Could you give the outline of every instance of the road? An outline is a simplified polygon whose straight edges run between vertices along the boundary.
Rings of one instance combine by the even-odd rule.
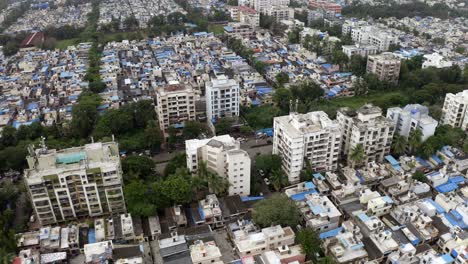
[[[267,139],[257,139],[252,138],[241,144],[241,149],[246,150],[252,159],[257,155],[264,154],[272,154],[272,143],[267,143]],[[156,163],[156,171],[162,174],[167,163],[171,158],[180,153],[182,153],[185,151],[182,149],[171,152],[164,152],[157,155],[153,156],[153,159]]]

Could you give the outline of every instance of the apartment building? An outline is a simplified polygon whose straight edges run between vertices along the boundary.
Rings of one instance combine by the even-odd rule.
[[[44,225],[71,220],[81,217],[88,217],[126,212],[126,210],[122,188],[122,172],[120,162],[118,146],[114,141],[105,143],[91,143],[84,146],[61,150],[47,149],[44,143],[39,149],[34,150],[30,147],[27,159],[29,168],[24,171],[24,178],[35,212],[40,223]]]
[[[380,52],[389,50],[390,45],[397,44],[397,37],[392,34],[384,29],[373,26],[360,26],[362,27],[351,28],[351,37],[354,42],[358,44],[364,44],[376,46]]]
[[[222,177],[228,180],[230,184],[228,191],[229,195],[233,195],[248,196],[250,193],[250,171],[251,161],[248,153],[244,150],[240,149],[240,143],[232,137],[228,135],[223,135],[207,139],[199,140],[197,139],[187,140],[186,145],[187,167],[193,174],[197,171],[201,162],[206,162],[207,168]]]
[[[289,6],[290,2],[290,0],[251,0],[250,3],[251,7],[255,9],[257,11],[261,13],[265,13],[267,9],[268,9],[273,6]]]
[[[239,15],[238,20],[239,22],[249,25],[253,28],[259,27],[260,25],[260,13],[256,11],[256,10],[246,6],[240,6],[238,7],[239,11]]]
[[[327,171],[336,170],[341,146],[341,130],[338,122],[331,120],[325,112],[320,111],[303,114],[293,113],[287,116],[275,117],[274,121],[273,154],[281,155],[283,162],[283,168],[291,183],[297,183],[300,179],[300,172],[305,166],[305,160],[307,160],[315,171]]]
[[[230,37],[243,38],[249,38],[253,36],[254,36],[255,32],[253,28],[249,25],[238,22],[230,22],[232,23],[228,23],[228,25],[223,28],[226,35]]]
[[[411,133],[416,130],[420,130],[422,133],[422,140],[425,141],[429,137],[433,135],[438,124],[438,121],[437,121],[429,115],[429,111],[427,107],[419,104],[410,104],[412,105],[407,105],[403,108],[397,107],[389,108],[387,111],[387,118],[391,119],[395,124],[395,132],[404,137],[408,138]]]
[[[271,6],[264,11],[264,13],[272,17],[278,22],[282,21],[283,20],[290,20],[294,18],[294,9],[290,8],[287,6]]]
[[[442,116],[441,120],[442,124],[449,125],[453,127],[459,127],[468,132],[468,90],[465,90],[456,94],[451,93],[447,93],[445,98],[444,105],[442,111]]]
[[[195,94],[193,88],[187,84],[171,84],[157,88],[156,95],[157,99],[156,112],[158,116],[159,124],[161,130],[166,138],[169,136],[168,131],[169,127],[183,128],[185,121],[195,120],[196,116],[195,111]]]
[[[211,81],[207,82],[205,86],[206,103],[206,107],[207,117],[209,121],[214,123],[217,119],[227,117],[239,116],[239,84],[236,80],[232,79],[228,79],[225,75],[220,75],[216,77],[211,79]]]
[[[310,0],[309,3],[309,7],[313,8],[311,9],[316,9],[334,12],[335,13],[340,14],[342,10],[342,6],[338,4],[330,2],[331,1],[315,0]]]
[[[295,234],[291,227],[284,227],[284,228],[279,225],[270,227],[264,228],[259,232],[251,233],[246,230],[242,229],[234,232],[233,236],[233,240],[235,245],[236,250],[240,257],[251,256],[259,255],[267,251],[275,249],[282,246],[289,246],[294,244]]]
[[[371,73],[376,75],[382,81],[386,81],[392,83],[398,83],[400,71],[401,63],[400,59],[392,53],[387,52],[378,55],[374,55],[368,56],[367,65],[367,73]]]
[[[354,45],[343,45],[342,48],[343,53],[345,53],[349,58],[354,55],[358,55],[364,57],[377,54],[378,50],[377,46],[356,44]]]
[[[337,113],[337,119],[342,131],[342,153],[348,156],[352,149],[359,144],[362,144],[365,152],[365,162],[375,161],[382,162],[384,158],[390,151],[395,125],[393,121],[382,116],[382,110],[378,107],[369,104],[363,106],[357,110],[353,110],[347,107],[339,109]]]

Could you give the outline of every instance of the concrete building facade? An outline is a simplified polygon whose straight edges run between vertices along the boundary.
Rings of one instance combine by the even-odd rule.
[[[450,93],[446,94],[444,105],[442,111],[442,116],[441,120],[442,124],[449,125],[455,127],[459,127],[468,132],[468,90],[465,90],[456,94]]]
[[[406,105],[403,109],[399,107],[395,107],[387,109],[387,118],[391,119],[395,124],[395,132],[404,137],[408,138],[411,132],[417,129],[422,132],[422,140],[424,141],[430,136],[434,135],[438,122],[433,117],[429,116],[429,112],[428,108],[419,104],[413,104],[411,105]]]
[[[392,53],[383,53],[381,54],[368,56],[367,65],[367,73],[371,73],[377,75],[379,80],[388,82],[393,83],[398,83],[400,71],[401,63],[400,59]]]
[[[156,92],[157,101],[156,110],[158,117],[160,129],[164,133],[164,137],[168,137],[168,130],[171,126],[177,128],[182,128],[185,121],[195,120],[196,116],[195,107],[195,95],[194,91],[190,85],[180,84],[171,84],[159,88]]]
[[[365,153],[364,158],[365,163],[372,161],[382,162],[384,158],[390,151],[395,125],[393,121],[382,116],[382,110],[378,107],[371,105],[365,105],[357,110],[352,110],[346,107],[338,110],[337,115],[337,119],[343,132],[342,139],[342,153],[348,156],[348,162],[349,160],[349,154],[358,144],[362,144]]]
[[[341,130],[338,122],[331,120],[325,112],[320,111],[303,114],[292,113],[289,115],[274,118],[273,154],[277,154],[281,156],[283,160],[283,168],[287,175],[290,182],[295,183],[299,182],[300,178],[300,172],[305,166],[305,160],[307,160],[315,171],[325,171],[336,170],[341,146]]]
[[[229,195],[233,195],[248,196],[250,193],[250,171],[251,161],[248,153],[244,150],[240,149],[240,143],[227,134],[222,136],[218,136],[208,139],[199,140],[197,139],[187,140],[186,145],[187,167],[192,173],[196,173],[200,166],[200,162],[205,162],[208,169],[216,173],[220,176],[229,181],[230,185],[228,191]]]
[[[206,99],[207,119],[211,122],[215,123],[217,119],[221,118],[239,116],[239,86],[238,82],[233,79],[228,79],[225,75],[220,75],[210,81],[206,83],[205,89]]]
[[[106,143],[91,143],[84,146],[62,150],[48,150],[44,143],[40,149],[33,150],[31,147],[27,160],[29,168],[24,171],[24,178],[33,207],[40,224],[44,225],[71,220],[81,217],[98,216],[113,213],[124,213],[126,210],[122,188],[122,172],[119,155],[118,145],[114,142]]]

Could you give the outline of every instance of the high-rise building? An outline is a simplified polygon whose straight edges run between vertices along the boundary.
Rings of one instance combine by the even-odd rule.
[[[201,162],[205,162],[208,169],[216,173],[220,176],[229,181],[230,185],[228,191],[229,195],[233,195],[248,196],[250,193],[250,171],[251,161],[248,153],[244,150],[240,149],[240,143],[229,135],[224,135],[206,139],[194,139],[185,141],[186,147],[187,167],[192,173],[196,173],[199,168]]]
[[[251,0],[250,3],[251,7],[261,13],[265,13],[267,9],[270,9],[270,7],[275,6],[289,6],[290,2],[290,0]]]
[[[387,118],[391,119],[395,124],[395,132],[404,137],[408,138],[411,132],[415,130],[420,130],[422,133],[422,140],[424,141],[430,136],[434,135],[438,122],[433,118],[429,115],[429,111],[427,107],[417,104],[411,104],[413,105],[408,105],[403,108],[397,107],[389,108],[387,111]]]
[[[348,155],[348,162],[350,152],[359,144],[363,145],[364,153],[364,162],[377,161],[382,162],[384,158],[390,151],[395,125],[393,121],[383,116],[381,108],[371,105],[365,105],[357,110],[353,110],[347,107],[339,109],[337,113],[337,119],[341,127],[343,133],[342,138],[342,152],[344,155]]]
[[[388,53],[384,53],[377,55],[372,55],[368,56],[367,65],[367,73],[371,73],[377,75],[378,79],[382,81],[386,81],[392,83],[398,83],[400,71],[401,62],[399,58],[392,53],[386,52]]]
[[[456,94],[450,93],[446,94],[444,105],[442,110],[442,114],[441,123],[448,125],[455,127],[459,127],[468,132],[468,90],[465,90]]]
[[[160,129],[164,133],[164,137],[168,137],[168,130],[170,127],[183,128],[185,121],[195,120],[196,116],[195,103],[195,94],[193,88],[187,84],[171,84],[159,88],[156,92],[157,100],[156,110],[158,117]]]
[[[303,114],[292,113],[286,116],[275,117],[274,121],[273,154],[277,154],[281,156],[283,161],[283,168],[291,183],[297,183],[300,179],[300,172],[306,165],[306,159],[314,171],[323,171],[336,170],[341,146],[341,131],[338,122],[331,120],[325,112],[320,111]]]
[[[122,173],[117,142],[108,142],[106,143],[91,143],[84,146],[60,150],[49,150],[43,143],[41,148],[34,150],[30,148],[27,160],[29,168],[24,171],[24,179],[37,217],[41,225],[45,225],[75,219],[81,217],[97,216],[114,213],[124,213],[126,210],[122,188]]]
[[[370,45],[376,46],[380,52],[388,51],[391,44],[397,44],[398,39],[393,33],[383,28],[373,26],[361,25],[362,26],[351,27],[351,37],[353,41],[357,44]]]
[[[207,119],[211,122],[216,122],[217,119],[226,117],[230,117],[239,116],[239,86],[238,82],[233,79],[228,79],[225,75],[220,75],[210,81],[206,83],[206,88],[205,92],[206,96],[206,103]]]
[[[265,14],[274,18],[276,20],[275,21],[279,22],[283,20],[290,20],[294,18],[294,9],[287,6],[271,6],[264,11]]]

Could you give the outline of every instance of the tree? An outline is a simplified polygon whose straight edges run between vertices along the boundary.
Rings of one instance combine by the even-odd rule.
[[[424,183],[428,182],[428,180],[425,174],[424,173],[420,171],[415,171],[417,172],[413,173],[412,177],[413,179]]]
[[[148,197],[151,196],[150,189],[147,184],[146,185],[143,181],[135,180],[124,186],[124,190],[125,198],[127,205],[127,209],[130,214],[137,216],[144,216],[148,217],[156,214],[156,207],[153,203],[149,201]]]
[[[207,134],[208,132],[206,125],[196,121],[187,121],[182,131],[182,135],[186,140],[191,139],[197,138],[203,134]]]
[[[17,141],[17,131],[14,127],[10,126],[5,126],[1,132],[0,142],[3,147],[16,145]]]
[[[124,179],[128,181],[133,180],[145,180],[150,179],[150,176],[154,175],[155,162],[151,158],[144,156],[138,156],[132,155],[122,160],[122,168],[124,175]]]
[[[290,104],[290,100],[292,99],[292,94],[290,89],[282,88],[281,87],[276,89],[275,90],[273,96],[273,100],[283,113],[288,113]]]
[[[364,78],[360,77],[359,76],[353,84],[353,88],[355,95],[359,96],[360,95],[364,95],[368,93],[369,88],[367,83]]]
[[[208,168],[206,162],[201,162],[198,166],[197,171],[197,175],[195,178],[195,184],[198,190],[207,188],[209,191],[218,195],[224,193],[228,190],[229,186],[229,182],[225,179],[220,176],[216,173]]]
[[[279,155],[273,154],[262,154],[264,155],[259,155],[255,157],[255,165],[256,169],[261,170],[265,173],[266,176],[268,176],[274,171],[280,171],[281,169],[282,159]]]
[[[164,170],[164,175],[167,176],[168,176],[175,173],[178,167],[179,168],[186,168],[187,164],[186,154],[184,153],[178,153],[170,159],[166,166]]]
[[[363,145],[359,143],[351,149],[348,159],[352,162],[352,167],[353,169],[356,165],[360,165],[364,159],[365,157],[365,152],[364,147]]]
[[[215,124],[215,130],[217,135],[221,135],[228,134],[231,130],[232,124],[233,126],[234,121],[232,118],[228,118],[226,117],[224,118],[219,118]]]
[[[278,73],[275,77],[277,83],[281,86],[289,82],[289,76],[288,74],[284,72],[279,72],[281,73]]]
[[[421,130],[417,129],[416,129],[412,131],[411,131],[408,138],[408,142],[410,149],[411,153],[414,153],[416,149],[420,147],[422,143],[422,134]]]
[[[392,144],[392,152],[398,156],[403,155],[406,150],[407,146],[407,142],[406,138],[400,135],[396,134],[393,139]]]
[[[340,50],[334,49],[334,51],[332,53],[332,60],[331,58],[332,63],[340,66],[340,70],[343,70],[343,65],[347,64],[349,60],[347,55],[343,52]]]
[[[98,112],[97,107],[100,105],[101,99],[99,95],[87,93],[84,93],[79,97],[78,104],[74,105],[72,111],[72,119],[71,126],[73,133],[77,136],[81,138],[87,138],[93,129],[96,122],[98,118]]]
[[[318,263],[321,264],[334,264],[336,263],[334,259],[332,259],[334,258],[330,256],[326,256],[324,257],[319,259]]]
[[[269,179],[273,187],[276,191],[279,191],[282,187],[286,186],[289,182],[288,178],[282,169],[276,169],[271,172],[270,177]]]
[[[355,54],[350,57],[350,58],[348,66],[350,71],[355,75],[360,76],[364,76],[366,72],[367,60],[365,57]]]
[[[309,227],[299,230],[296,237],[296,242],[301,245],[302,251],[308,258],[313,260],[315,264],[317,259],[317,255],[321,250],[321,241],[318,234],[313,228]]]
[[[301,219],[301,215],[299,210],[295,202],[288,198],[286,195],[277,193],[271,196],[270,198],[260,201],[254,205],[253,214],[253,221],[257,224],[262,227],[267,227],[275,225],[288,226],[295,226],[300,223]]]
[[[190,175],[187,169],[183,168],[178,168],[175,173],[169,176],[162,184],[162,191],[167,198],[175,205],[180,204],[184,204],[189,203],[192,199],[192,188],[191,184]]]
[[[161,131],[156,121],[152,121],[154,122],[149,123],[145,129],[144,132],[145,139],[146,143],[146,147],[150,149],[151,153],[157,153],[160,149],[160,147],[164,139]]]
[[[266,72],[266,67],[269,65],[262,61],[255,61],[254,66],[255,70],[259,72],[260,74],[264,75]]]
[[[133,15],[126,18],[123,23],[126,29],[133,30],[135,30],[139,25],[138,21],[135,16],[134,17]]]
[[[106,84],[104,82],[100,81],[96,81],[94,82],[90,82],[89,85],[89,89],[94,93],[100,93],[104,91],[106,87]]]

